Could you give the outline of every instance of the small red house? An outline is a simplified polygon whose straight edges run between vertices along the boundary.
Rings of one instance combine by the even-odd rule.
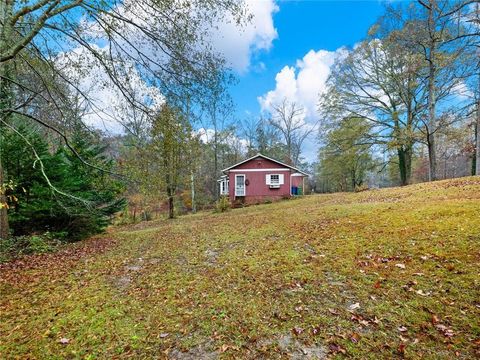
[[[276,200],[302,194],[304,187],[304,179],[308,174],[294,167],[260,154],[256,155],[223,170],[224,175],[218,180],[221,195],[228,195],[231,202],[254,203],[263,202],[269,200]]]

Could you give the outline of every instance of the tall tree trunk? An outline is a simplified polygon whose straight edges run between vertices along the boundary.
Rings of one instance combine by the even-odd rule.
[[[471,174],[472,176],[477,175],[477,170],[476,172],[477,166],[477,154],[479,150],[479,144],[478,137],[479,133],[478,129],[478,125],[476,122],[474,125],[474,143],[476,148],[475,149],[472,157]]]
[[[218,166],[218,155],[219,149],[218,151],[219,146],[218,141],[218,131],[216,119],[213,120],[214,124],[214,140],[213,144],[214,154],[214,173],[213,177],[214,191],[213,193],[215,200],[218,200],[220,196],[219,189],[217,185],[217,180],[219,176],[218,171],[219,171]]]
[[[475,166],[475,173],[476,175],[480,175],[480,77],[479,75],[478,88],[477,100],[476,117],[475,131],[476,142],[475,161],[476,159]]]
[[[406,179],[406,183],[407,185],[411,183],[412,169],[413,144],[407,144],[404,149],[405,155],[405,167]]]
[[[4,179],[3,175],[4,175],[1,157],[1,149],[0,152],[0,239],[4,239],[8,238],[9,234],[9,225],[7,209],[6,205],[7,201],[4,186]],[[1,143],[0,146],[1,148]]]
[[[436,6],[436,1],[430,1],[429,16],[428,22],[429,22],[430,39],[428,61],[429,67],[428,90],[428,115],[427,136],[427,140],[429,160],[429,180],[434,182],[437,178],[436,169],[436,147],[435,143],[436,121],[436,86],[435,82],[436,78],[436,45],[435,32],[434,13]]]
[[[407,185],[411,183],[412,156],[413,154],[413,145],[409,143],[397,149],[398,161],[399,165],[400,177],[401,186]]]
[[[196,208],[195,191],[195,180],[194,173],[192,170],[191,175],[191,194],[192,208],[192,212],[195,213],[196,213]]]
[[[0,122],[0,238],[3,239],[9,237],[9,227],[8,214],[6,206],[7,202],[5,191],[5,175],[2,163],[2,137],[4,129],[4,124],[9,118],[11,115],[3,110],[11,108],[13,97],[10,81],[6,81],[4,77],[11,77],[10,71],[12,66],[11,61],[6,62],[0,63],[0,86],[0,118],[3,122]],[[12,10],[13,2],[10,1],[0,0],[0,54],[4,54],[9,49],[9,40],[12,33],[12,29],[8,21],[12,14]]]
[[[170,193],[168,197],[169,211],[169,218],[172,219],[174,218],[174,198],[172,194]]]
[[[405,151],[402,147],[398,147],[397,152],[398,157],[398,161],[400,176],[400,186],[404,186],[408,184],[407,179],[406,157]]]
[[[192,149],[192,145],[190,148],[190,158],[189,160],[191,164],[191,193],[191,197],[192,213],[196,213],[196,208],[195,189],[195,180],[194,167],[193,162],[194,164],[194,158]],[[190,123],[190,97],[188,94],[187,96],[186,115],[187,119],[187,123],[191,124]]]

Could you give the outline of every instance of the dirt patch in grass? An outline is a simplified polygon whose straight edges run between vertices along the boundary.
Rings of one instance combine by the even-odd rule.
[[[183,352],[179,350],[175,349],[168,354],[168,358],[174,360],[195,360],[199,359],[210,360],[215,360],[219,358],[220,353],[219,351],[211,350],[208,345],[201,345],[194,347],[187,351]]]

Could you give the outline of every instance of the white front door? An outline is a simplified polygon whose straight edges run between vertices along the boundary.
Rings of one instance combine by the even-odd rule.
[[[235,196],[245,196],[245,175],[235,175]]]

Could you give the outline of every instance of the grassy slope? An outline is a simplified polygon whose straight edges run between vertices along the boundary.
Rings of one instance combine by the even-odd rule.
[[[93,246],[110,238],[116,239],[109,248],[99,252],[83,251],[76,258],[64,253],[26,260],[32,265],[13,264],[0,269],[0,357],[42,358],[69,357],[104,358],[181,357],[181,350],[195,357],[219,354],[226,358],[279,358],[305,354],[330,357],[379,358],[472,358],[480,354],[480,177],[353,194],[332,194],[234,210],[224,214],[206,213],[112,231],[101,239],[93,239],[84,246]],[[60,344],[60,338],[68,338],[68,344]]]

